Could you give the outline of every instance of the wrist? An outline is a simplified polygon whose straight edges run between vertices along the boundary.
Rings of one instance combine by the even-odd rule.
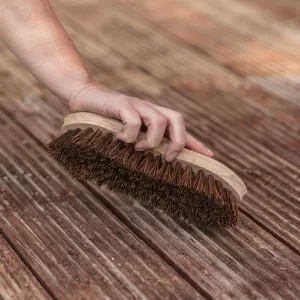
[[[68,99],[68,103],[67,104],[69,108],[73,111],[85,111],[86,109],[83,104],[87,101],[86,100],[85,98],[89,97],[88,95],[92,93],[94,90],[99,89],[96,82],[94,80],[90,79],[90,80],[83,81],[74,89],[72,93]]]
[[[95,81],[91,80],[82,84],[75,92],[69,100],[68,105],[71,110],[75,112],[78,111],[83,111],[99,113],[100,110],[102,113],[110,111],[111,114],[115,107],[114,102],[120,102],[125,96],[119,93],[118,93],[99,85]]]
[[[72,108],[77,99],[77,95],[81,93],[81,90],[84,90],[91,86],[96,85],[95,81],[93,79],[88,73],[89,72],[84,72],[80,71],[82,72],[72,72],[70,75],[66,74],[63,77],[63,79],[57,81],[57,83],[53,89],[50,85],[49,87],[60,99],[64,104],[73,110]]]

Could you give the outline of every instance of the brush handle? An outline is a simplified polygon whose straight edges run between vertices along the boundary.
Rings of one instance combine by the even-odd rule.
[[[207,175],[211,175],[215,178],[222,182],[223,185],[228,188],[241,200],[247,192],[246,186],[240,178],[229,168],[214,159],[210,158],[188,149],[184,148],[175,160],[179,161],[182,164],[191,166],[196,171],[200,169],[204,171]],[[65,117],[62,129],[63,132],[78,128],[83,129],[88,128],[99,129],[104,132],[110,132],[115,135],[123,129],[123,125],[122,122],[116,119],[105,117],[94,113],[84,112],[71,113]],[[149,150],[154,153],[165,155],[165,153],[169,143],[168,139],[164,138],[160,145],[157,148]]]

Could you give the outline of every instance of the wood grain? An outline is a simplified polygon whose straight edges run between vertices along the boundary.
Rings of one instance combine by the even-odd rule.
[[[82,186],[67,179],[60,169],[46,158],[43,144],[58,132],[67,109],[41,86],[5,48],[1,47],[0,66],[0,107],[6,114],[0,122],[6,140],[13,141],[14,148],[8,143],[0,142],[5,165],[14,184],[4,190],[10,195],[11,207],[6,207],[3,216],[5,231],[42,278],[49,280],[48,286],[60,300],[87,294],[96,299],[101,295],[130,298],[139,293],[155,299],[158,290],[164,298],[172,293],[171,280],[175,277],[180,299],[193,299],[200,294],[206,299],[299,299],[300,223],[299,219],[300,137],[300,111],[297,98],[299,58],[298,49],[299,25],[284,23],[289,17],[279,18],[275,9],[267,13],[265,5],[244,0],[182,1],[136,1],[122,4],[107,0],[73,1],[62,0],[54,3],[57,11],[97,80],[106,87],[135,96],[152,99],[158,103],[181,111],[186,117],[188,128],[194,135],[216,151],[218,158],[233,169],[245,180],[250,192],[246,200],[241,206],[242,218],[240,228],[222,233],[206,232],[180,227],[161,213],[148,211],[129,199],[120,197],[90,185]],[[129,259],[126,270],[103,257],[112,254],[118,258],[125,253]],[[120,240],[137,254],[138,259],[115,241],[129,231],[131,249],[125,239]],[[99,235],[99,230],[108,227],[110,232],[107,239]],[[293,1],[276,1],[274,7],[285,7]],[[156,288],[152,288],[157,277],[161,278]],[[116,287],[114,291],[109,290],[111,281]],[[21,175],[24,170],[34,176]],[[84,222],[92,216],[91,225]],[[87,277],[91,278],[88,284],[83,279]],[[136,266],[140,260],[144,261],[141,266]],[[122,286],[124,275],[126,284]],[[144,275],[146,279],[137,278]]]
[[[94,23],[84,22],[80,27],[71,20],[67,18],[66,23],[73,27],[77,26],[77,32],[82,32],[82,37],[76,41],[79,47],[84,41],[87,34],[92,31],[92,26],[106,28],[103,32],[99,30],[90,34],[89,41],[94,41],[93,47],[110,47],[112,55],[129,60],[133,67],[125,66],[124,70],[118,68],[115,72],[112,66],[113,77],[121,77],[119,81],[128,81],[127,87],[122,89],[132,95],[147,98],[154,98],[156,102],[183,112],[188,122],[188,127],[194,134],[211,147],[215,149],[223,162],[227,164],[243,178],[247,177],[246,185],[250,188],[251,205],[245,202],[245,212],[287,243],[294,249],[298,249],[299,221],[298,215],[299,191],[298,187],[299,177],[299,159],[300,139],[298,134],[300,110],[296,105],[276,99],[272,100],[275,106],[280,101],[280,105],[286,108],[286,112],[282,111],[276,119],[273,112],[262,110],[265,98],[263,93],[258,93],[261,105],[257,107],[257,88],[244,83],[241,78],[234,76],[213,61],[207,59],[192,49],[182,46],[178,48],[176,43],[155,30],[151,25],[142,23],[142,19],[137,18],[133,20],[112,9],[95,12]],[[98,61],[100,73],[110,68],[99,56]],[[294,112],[295,122],[291,124],[286,118],[290,111]],[[140,50],[133,47],[140,39],[142,44]],[[280,176],[283,167],[285,171],[285,177]],[[112,42],[111,36],[115,37],[116,43]],[[123,43],[121,52],[118,43]],[[150,56],[146,60],[144,53]],[[159,50],[164,47],[164,54]],[[147,37],[153,37],[153,42]],[[148,86],[157,88],[151,90]],[[256,101],[250,98],[251,94]],[[187,73],[187,68],[192,73]],[[89,55],[88,51],[83,54]]]
[[[103,214],[99,211],[103,204],[142,240],[190,283],[209,298],[217,299],[219,298],[232,299],[297,299],[298,290],[297,283],[299,279],[297,269],[299,256],[284,245],[288,240],[288,230],[282,242],[278,240],[252,221],[246,216],[242,215],[242,223],[238,229],[220,234],[209,232],[204,233],[197,230],[187,230],[175,224],[163,214],[157,213],[151,213],[130,200],[125,198],[120,198],[104,190],[100,191],[93,187],[88,188],[101,200],[102,204],[95,202],[87,204],[90,210],[94,212],[101,219]],[[39,114],[28,116],[18,108],[19,101],[6,101],[2,99],[1,104],[8,114],[12,114],[16,120],[42,144],[47,140],[49,131],[58,132],[65,113],[67,113],[61,103],[46,92],[39,91],[31,95],[38,108]],[[126,84],[125,78],[120,78],[113,74],[110,81],[111,85],[121,86],[119,80],[124,82],[125,90],[134,85]],[[24,92],[29,87],[22,81],[17,84]],[[140,85],[134,84],[135,91],[143,91],[143,79]],[[285,283],[280,289],[276,288],[278,280]],[[128,78],[144,78],[136,75]],[[134,74],[133,69],[130,74]],[[40,132],[45,132],[42,136]]]
[[[7,300],[41,300],[52,299],[52,297],[47,293],[27,267],[20,259],[1,234],[0,237],[0,299]],[[1,205],[1,211],[3,208]]]
[[[202,299],[201,295],[193,287],[154,252],[150,249],[125,226],[106,209],[97,198],[92,195],[84,187],[68,178],[54,163],[49,160],[45,151],[19,127],[0,111],[1,127],[1,136],[6,138],[0,140],[0,154],[1,162],[0,171],[1,205],[2,209],[0,213],[1,229],[23,256],[34,271],[58,299],[155,299],[159,297],[177,299],[182,299],[189,297],[196,299]],[[98,216],[90,209],[94,205],[103,212]]]

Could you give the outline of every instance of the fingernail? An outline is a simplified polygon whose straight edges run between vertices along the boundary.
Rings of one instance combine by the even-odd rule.
[[[135,148],[136,151],[145,151],[146,149],[146,148],[142,146],[136,145]]]
[[[207,148],[206,151],[208,155],[213,156],[214,154],[211,150]]]
[[[167,161],[172,161],[178,156],[179,152],[173,152],[169,154],[168,153],[166,157]]]
[[[123,140],[124,138],[124,131],[123,130],[119,131],[116,135],[117,139]]]

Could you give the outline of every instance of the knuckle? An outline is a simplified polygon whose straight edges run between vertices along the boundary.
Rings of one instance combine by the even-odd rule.
[[[126,143],[131,143],[135,142],[136,138],[131,134],[126,129],[123,134],[120,136],[119,137],[120,139]]]
[[[116,101],[117,100],[119,105],[124,108],[125,107],[129,105],[132,105],[133,103],[133,98],[125,94],[117,93],[116,97]]]
[[[130,127],[137,128],[141,127],[142,122],[141,121],[140,119],[132,119],[134,120],[130,120],[128,123],[128,124]]]
[[[167,118],[162,115],[160,115],[156,118],[155,122],[158,127],[163,127],[167,125]]]
[[[182,114],[177,112],[175,112],[174,115],[174,119],[178,122],[184,122],[184,118]]]
[[[126,109],[130,104],[131,106],[130,98],[126,96],[121,95],[118,99],[118,105],[119,105],[121,109]]]

